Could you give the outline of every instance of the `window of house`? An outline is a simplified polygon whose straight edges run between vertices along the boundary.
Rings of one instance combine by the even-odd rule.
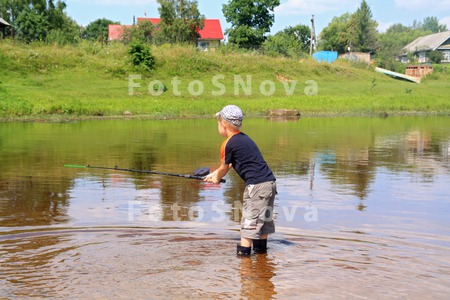
[[[208,49],[210,45],[209,42],[199,42],[198,45],[199,48],[206,50]]]
[[[425,52],[421,52],[420,51],[419,56],[418,62],[421,63],[425,63],[426,61],[426,54]]]
[[[443,51],[443,61],[448,62],[450,62],[450,50],[447,50]]]

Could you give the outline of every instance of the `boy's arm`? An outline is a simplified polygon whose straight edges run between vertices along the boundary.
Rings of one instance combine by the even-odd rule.
[[[222,178],[226,175],[232,166],[231,164],[221,164],[221,166],[216,170],[208,175],[204,178],[204,181],[213,183],[218,184]]]

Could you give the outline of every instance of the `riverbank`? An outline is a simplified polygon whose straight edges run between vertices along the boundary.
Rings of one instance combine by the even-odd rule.
[[[126,115],[96,116],[86,116],[64,115],[59,114],[45,115],[20,116],[4,117],[0,117],[0,123],[17,122],[21,122],[25,123],[29,122],[50,123],[69,123],[83,121],[97,121],[120,120],[170,120],[193,119],[203,119],[214,118],[215,110],[211,114],[207,115],[175,116],[153,115],[136,115],[132,116]],[[264,114],[245,114],[247,118],[259,118],[278,121],[294,121],[303,118],[328,118],[351,117],[383,118],[394,117],[429,117],[450,116],[450,112],[414,112],[395,113],[385,113],[387,112],[378,113],[304,113],[297,117],[278,117],[268,116]]]
[[[445,73],[437,73],[425,79],[419,84],[396,80],[373,71],[372,67],[350,64],[344,61],[338,61],[332,64],[318,63],[313,60],[300,60],[226,51],[204,52],[180,46],[165,46],[152,48],[156,61],[156,70],[148,71],[134,67],[129,60],[126,46],[119,44],[102,45],[88,42],[66,47],[16,44],[10,41],[0,41],[0,119],[4,121],[53,120],[69,120],[91,118],[149,118],[153,119],[210,117],[224,105],[232,103],[241,106],[248,116],[257,117],[265,116],[268,110],[281,108],[299,110],[303,116],[329,116],[352,115],[376,116],[397,115],[446,115],[450,113],[450,103],[447,99],[450,92],[450,75]]]

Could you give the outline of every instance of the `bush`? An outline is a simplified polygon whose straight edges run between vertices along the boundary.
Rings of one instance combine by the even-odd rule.
[[[436,73],[445,73],[449,72],[447,70],[447,65],[437,64],[433,64],[433,72]]]
[[[155,58],[151,53],[150,46],[136,42],[132,44],[131,45],[128,52],[131,57],[131,60],[134,66],[141,67],[149,71],[154,69],[155,63]]]
[[[430,52],[429,51],[428,57],[431,62],[435,64],[440,64],[444,57],[443,58],[443,53],[440,51],[435,50]]]

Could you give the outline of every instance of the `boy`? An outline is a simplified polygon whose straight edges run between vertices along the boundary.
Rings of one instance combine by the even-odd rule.
[[[237,255],[250,255],[252,244],[255,253],[266,253],[267,249],[267,235],[275,232],[275,227],[273,219],[273,212],[274,200],[276,192],[276,179],[272,172],[265,161],[259,149],[252,139],[240,131],[244,117],[240,108],[234,105],[228,105],[216,114],[218,125],[218,130],[221,135],[226,138],[221,147],[221,166],[216,170],[205,177],[204,181],[217,183],[227,174],[232,166],[237,173],[245,182],[245,188],[243,198],[243,208],[241,226],[241,242],[237,246]]]

